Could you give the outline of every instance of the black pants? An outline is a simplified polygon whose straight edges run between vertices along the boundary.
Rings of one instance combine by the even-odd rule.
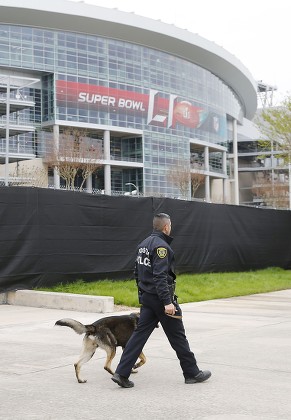
[[[155,294],[143,293],[141,297],[141,301],[142,305],[140,317],[137,328],[133,333],[126,346],[115,372],[127,378],[130,376],[131,370],[149,337],[159,321],[172,347],[175,351],[179,360],[185,378],[197,375],[199,371],[194,354],[191,351],[185,333],[184,326],[182,320],[169,317],[164,312],[164,306]],[[178,310],[177,314],[182,315],[181,308],[177,305]]]

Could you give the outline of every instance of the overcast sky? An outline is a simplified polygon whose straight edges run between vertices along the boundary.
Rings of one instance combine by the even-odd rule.
[[[122,11],[133,12],[139,15],[160,20],[190,31],[218,44],[237,57],[248,69],[256,80],[261,80],[268,84],[278,86],[277,101],[291,92],[291,31],[290,27],[291,13],[291,0],[246,0],[242,1],[228,0],[86,0],[85,3],[111,8],[117,8]]]

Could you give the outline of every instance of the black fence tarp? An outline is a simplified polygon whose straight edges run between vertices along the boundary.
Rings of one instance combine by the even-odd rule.
[[[74,281],[78,279],[89,281],[107,278],[116,279],[126,279],[132,276],[136,246],[147,235],[152,232],[152,215],[161,211],[171,214],[173,228],[172,233],[174,240],[172,245],[176,255],[177,272],[183,273],[244,271],[275,266],[287,269],[291,269],[291,212],[226,205],[213,204],[161,198],[143,197],[112,197],[104,195],[98,196],[75,192],[21,187],[1,187],[0,192],[0,291],[47,286],[62,282]]]

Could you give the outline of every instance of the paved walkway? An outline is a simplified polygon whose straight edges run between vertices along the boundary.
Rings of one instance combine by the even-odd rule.
[[[66,327],[54,327],[55,321],[66,316],[88,324],[105,315],[60,310],[0,305],[0,417],[6,420],[24,420],[29,419],[50,420],[163,420],[167,419],[174,420],[192,419],[199,420],[269,420],[274,419],[291,420],[291,290],[182,305],[187,335],[201,369],[210,369],[213,375],[208,382],[185,386],[178,362],[161,329],[156,329],[146,345],[145,351],[148,361],[131,379],[136,383],[133,389],[121,389],[110,380],[110,376],[103,368],[105,352],[98,350],[92,360],[83,367],[83,376],[89,380],[86,384],[78,384],[75,378],[73,364],[79,354],[82,338]],[[120,350],[113,364],[114,368],[120,356]]]

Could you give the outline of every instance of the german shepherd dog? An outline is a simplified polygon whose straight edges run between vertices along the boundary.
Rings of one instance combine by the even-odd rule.
[[[111,370],[111,363],[116,354],[116,347],[121,346],[123,350],[131,335],[136,328],[139,317],[139,313],[130,313],[132,314],[105,317],[89,325],[84,325],[78,321],[72,319],[66,318],[57,321],[54,325],[66,326],[71,328],[78,334],[85,334],[83,341],[83,348],[79,360],[74,364],[76,376],[79,383],[86,383],[87,381],[80,378],[80,370],[82,365],[90,360],[98,347],[99,347],[106,351],[107,356],[104,369],[112,375],[115,373]],[[139,356],[140,361],[134,365],[133,369],[137,369],[147,361],[145,356],[142,352]]]

